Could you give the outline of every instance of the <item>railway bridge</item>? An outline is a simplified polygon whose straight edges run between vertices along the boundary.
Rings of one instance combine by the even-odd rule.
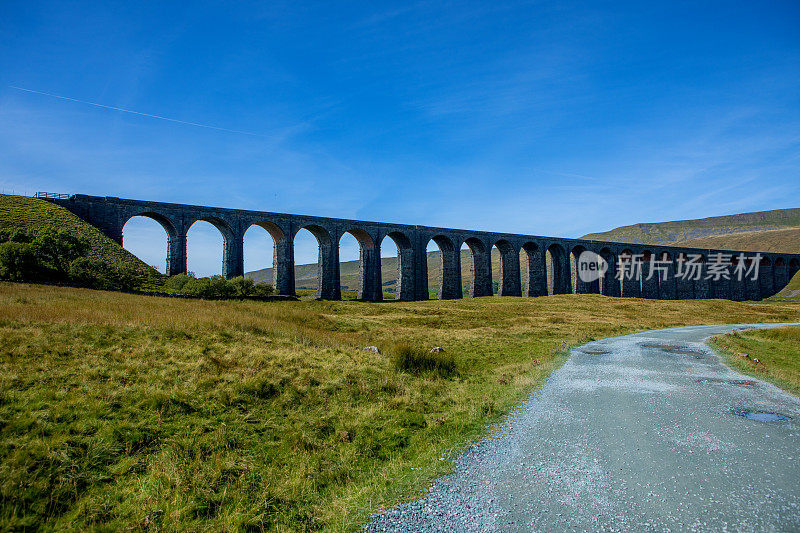
[[[429,298],[427,248],[432,240],[441,251],[442,271],[438,293],[441,299],[462,298],[461,249],[465,243],[473,256],[469,297],[491,296],[493,292],[491,250],[496,246],[501,256],[497,294],[504,296],[544,296],[549,294],[590,293],[618,296],[664,299],[720,298],[736,300],[758,300],[779,292],[800,267],[800,255],[760,253],[757,278],[711,275],[721,264],[732,273],[743,259],[747,264],[738,266],[752,272],[754,252],[702,249],[673,246],[633,244],[397,224],[146,201],[76,194],[46,199],[66,208],[120,244],[123,240],[123,227],[132,217],[143,216],[156,220],[167,233],[166,273],[172,275],[187,272],[187,231],[197,221],[208,221],[220,231],[224,241],[222,273],[227,279],[244,274],[244,234],[250,226],[259,225],[269,232],[274,242],[273,265],[274,287],[280,294],[295,295],[294,237],[302,228],[311,231],[318,243],[318,298],[340,300],[339,241],[346,232],[354,236],[360,247],[358,299],[379,300],[383,297],[380,246],[388,236],[398,248],[398,268],[396,298],[403,300],[425,300]],[[607,268],[596,280],[584,281],[577,268],[583,251],[593,252],[603,258]],[[692,277],[682,276],[691,262],[700,274]],[[527,258],[525,269],[521,268],[520,255]],[[635,270],[642,275],[617,276]]]

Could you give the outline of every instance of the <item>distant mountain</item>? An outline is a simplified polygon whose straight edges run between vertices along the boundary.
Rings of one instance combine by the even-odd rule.
[[[734,241],[725,239],[706,242],[704,239],[721,236],[730,236],[741,233],[750,233],[750,236],[740,236],[737,242],[754,243],[761,238],[760,234],[767,231],[792,229],[796,230],[800,229],[800,209],[794,208],[705,218],[701,219],[654,223],[641,223],[617,228],[609,231],[584,235],[584,239],[647,244],[679,244],[688,246],[704,242],[725,243]],[[772,245],[781,245],[789,243],[776,236],[772,236]],[[779,250],[787,253],[791,250]]]

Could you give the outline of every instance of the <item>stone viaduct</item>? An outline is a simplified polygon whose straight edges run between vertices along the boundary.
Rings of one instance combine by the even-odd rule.
[[[388,236],[398,248],[398,279],[395,297],[403,300],[427,300],[429,296],[426,248],[432,239],[441,251],[443,273],[438,292],[440,299],[462,298],[461,249],[465,243],[471,252],[473,263],[469,297],[492,296],[491,249],[496,246],[502,256],[497,294],[505,296],[539,296],[570,293],[598,293],[603,295],[665,299],[718,298],[738,300],[757,300],[774,294],[782,289],[800,267],[800,255],[762,253],[758,280],[707,279],[704,271],[700,280],[681,279],[674,274],[690,254],[698,254],[705,267],[717,252],[733,255],[731,267],[740,252],[666,246],[644,245],[440,228],[153,202],[78,194],[49,200],[68,209],[122,245],[124,223],[134,216],[145,216],[158,221],[167,233],[167,274],[186,273],[187,261],[186,237],[189,229],[196,221],[208,221],[221,232],[224,242],[222,274],[227,278],[244,275],[243,242],[246,229],[257,224],[270,232],[274,242],[273,284],[280,294],[295,294],[294,263],[294,237],[300,229],[307,229],[315,236],[319,246],[317,297],[325,299],[340,299],[339,241],[346,232],[352,234],[360,243],[360,279],[358,299],[382,300],[380,245]],[[609,270],[597,281],[585,284],[576,274],[576,259],[583,250],[594,251],[609,263]],[[619,281],[616,277],[619,260],[641,256],[642,278]],[[647,280],[649,260],[654,256],[668,266]],[[521,271],[521,252],[528,258],[525,272]],[[751,257],[754,252],[742,252]]]

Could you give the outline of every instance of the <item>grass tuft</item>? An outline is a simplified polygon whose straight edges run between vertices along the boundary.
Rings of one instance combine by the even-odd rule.
[[[399,371],[414,374],[434,374],[444,378],[449,378],[456,374],[456,363],[454,357],[447,352],[430,352],[407,343],[398,343],[393,346],[391,351],[394,367]]]

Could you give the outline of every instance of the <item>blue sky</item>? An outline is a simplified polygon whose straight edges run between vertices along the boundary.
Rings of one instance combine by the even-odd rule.
[[[0,189],[30,194],[38,190],[92,194],[406,223],[573,237],[636,222],[670,220],[800,206],[800,4],[796,2],[523,2],[321,3],[0,2]],[[189,232],[189,268],[203,275],[220,271],[220,236],[200,223]],[[163,269],[164,235],[152,222],[131,222],[126,228],[126,246]],[[246,268],[261,268],[272,261],[266,234],[247,232]],[[297,262],[310,262],[317,256],[310,235],[298,237]],[[168,121],[21,90],[16,87],[173,119]],[[357,258],[354,239],[342,242],[342,259]]]

